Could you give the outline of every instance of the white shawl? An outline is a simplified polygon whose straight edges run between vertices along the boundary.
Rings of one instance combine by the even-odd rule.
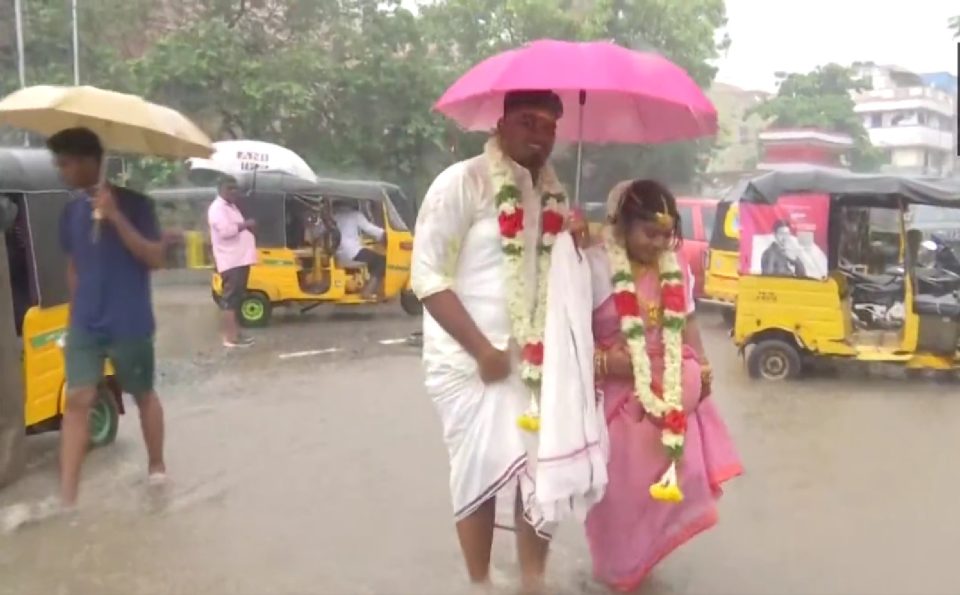
[[[592,328],[593,301],[590,265],[586,257],[578,252],[569,233],[562,233],[553,249],[548,290],[543,377],[541,393],[541,419],[536,474],[536,494],[546,522],[557,522],[572,514],[583,522],[589,509],[603,498],[607,479],[606,466],[609,448],[602,402],[597,398],[594,383],[594,346]]]

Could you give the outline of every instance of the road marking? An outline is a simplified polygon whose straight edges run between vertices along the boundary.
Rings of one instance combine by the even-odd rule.
[[[388,339],[380,340],[379,343],[386,346],[389,345],[395,345],[404,344],[408,342],[409,338],[405,337],[406,338]]]
[[[316,350],[312,350],[279,354],[279,359],[290,359],[335,353],[341,351],[339,348],[328,348],[330,349]]]

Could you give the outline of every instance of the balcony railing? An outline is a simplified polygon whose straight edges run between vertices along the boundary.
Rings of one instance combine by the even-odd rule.
[[[952,152],[955,146],[955,140],[952,132],[939,130],[924,126],[906,126],[875,128],[870,128],[868,131],[872,144],[880,148],[889,147],[929,147]]]
[[[891,88],[866,91],[855,96],[855,98],[858,102],[869,101],[881,101],[915,99],[927,99],[949,104],[953,104],[954,100],[952,95],[941,90],[931,87],[905,87],[901,88]]]

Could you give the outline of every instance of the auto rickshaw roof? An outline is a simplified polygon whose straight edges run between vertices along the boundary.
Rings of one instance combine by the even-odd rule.
[[[374,181],[353,180],[319,179],[317,185],[321,196],[333,198],[339,198],[372,201],[383,201],[385,197],[385,190],[390,186],[384,182]]]
[[[750,180],[741,199],[748,202],[774,203],[781,195],[805,192],[820,192],[832,195],[847,195],[868,196],[872,195],[905,197],[911,203],[960,208],[960,181],[952,179],[941,179],[929,177],[887,174],[861,174],[826,168],[807,167],[767,172]]]
[[[18,193],[47,192],[53,190],[63,190],[65,187],[52,161],[52,156],[48,150],[37,148],[28,148],[0,147],[0,192],[14,192]]]
[[[397,187],[382,181],[360,180],[346,180],[327,178],[320,178],[316,180],[309,180],[281,172],[274,172],[268,171],[251,173],[237,177],[239,185],[246,190],[255,188],[261,192],[279,192],[310,197],[324,197],[383,202],[386,190]]]

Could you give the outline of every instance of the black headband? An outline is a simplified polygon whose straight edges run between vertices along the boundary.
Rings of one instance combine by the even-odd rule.
[[[538,108],[545,109],[554,113],[558,119],[563,116],[563,104],[561,99],[556,93],[546,90],[519,90],[508,92],[504,98],[504,115],[508,114],[512,111],[523,108]]]

